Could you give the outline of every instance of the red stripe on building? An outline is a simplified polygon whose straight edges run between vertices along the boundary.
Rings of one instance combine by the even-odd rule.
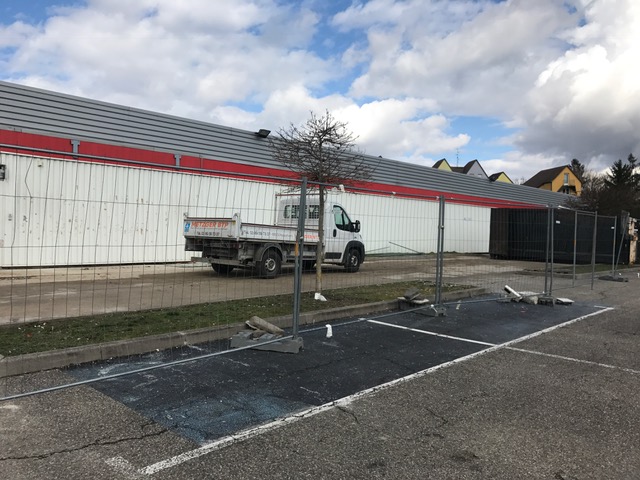
[[[300,179],[299,175],[288,170],[263,167],[186,155],[181,155],[178,166],[173,153],[85,141],[81,141],[77,156],[73,151],[72,139],[0,129],[0,142],[2,151],[19,154],[33,155],[39,153],[51,158],[125,166],[131,168],[144,168],[185,173],[195,173],[271,183],[282,183],[283,179]],[[480,197],[407,186],[393,185],[375,182],[360,182],[348,189],[360,193],[389,195],[399,197],[435,200],[442,195],[448,202],[487,207],[501,207],[528,208],[540,206],[526,203]]]

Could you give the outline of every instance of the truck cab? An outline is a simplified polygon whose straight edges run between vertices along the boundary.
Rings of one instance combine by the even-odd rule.
[[[348,271],[357,271],[364,260],[365,254],[364,242],[360,233],[361,226],[359,221],[352,221],[344,207],[328,198],[325,202],[324,228],[325,232],[324,239],[325,245],[323,263],[343,264]],[[296,226],[299,218],[299,195],[278,195],[279,199],[276,203],[276,224],[284,226]],[[315,263],[315,249],[318,239],[317,234],[308,236],[307,231],[318,230],[320,209],[318,196],[307,196],[305,227],[305,243],[309,242],[313,249],[313,258]],[[310,266],[310,260],[302,260]]]

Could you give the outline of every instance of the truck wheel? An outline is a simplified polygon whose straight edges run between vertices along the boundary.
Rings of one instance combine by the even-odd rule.
[[[360,253],[357,249],[353,248],[348,253],[345,262],[345,270],[348,272],[353,273],[358,271],[360,267],[361,261]]]
[[[279,255],[276,251],[272,249],[265,252],[257,267],[258,275],[263,278],[274,278],[280,274],[281,270],[281,260]]]
[[[223,275],[227,275],[231,273],[235,266],[222,264],[217,264],[213,263],[212,266],[213,270],[218,274]]]

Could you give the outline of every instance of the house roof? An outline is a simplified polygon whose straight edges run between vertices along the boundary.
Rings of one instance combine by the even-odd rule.
[[[495,181],[502,175],[504,175],[512,184],[513,182],[507,174],[503,171],[492,174],[492,175],[489,176],[490,181]]]
[[[556,167],[540,171],[528,180],[522,185],[538,188],[543,185],[551,182],[566,168],[570,168],[567,164],[562,166]]]
[[[443,163],[450,167],[447,160],[444,158],[442,158],[435,163],[432,168],[434,168],[439,169],[440,167]]]
[[[486,173],[481,165],[477,159],[476,159],[469,162],[462,167],[451,167],[451,170],[458,173],[468,174],[471,169],[473,168],[474,164],[477,164],[480,169],[481,169],[485,176],[487,176]]]

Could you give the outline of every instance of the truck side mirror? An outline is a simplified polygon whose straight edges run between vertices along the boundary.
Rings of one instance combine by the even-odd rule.
[[[357,220],[353,223],[352,224],[352,231],[356,233],[360,232],[361,225],[359,220]]]

